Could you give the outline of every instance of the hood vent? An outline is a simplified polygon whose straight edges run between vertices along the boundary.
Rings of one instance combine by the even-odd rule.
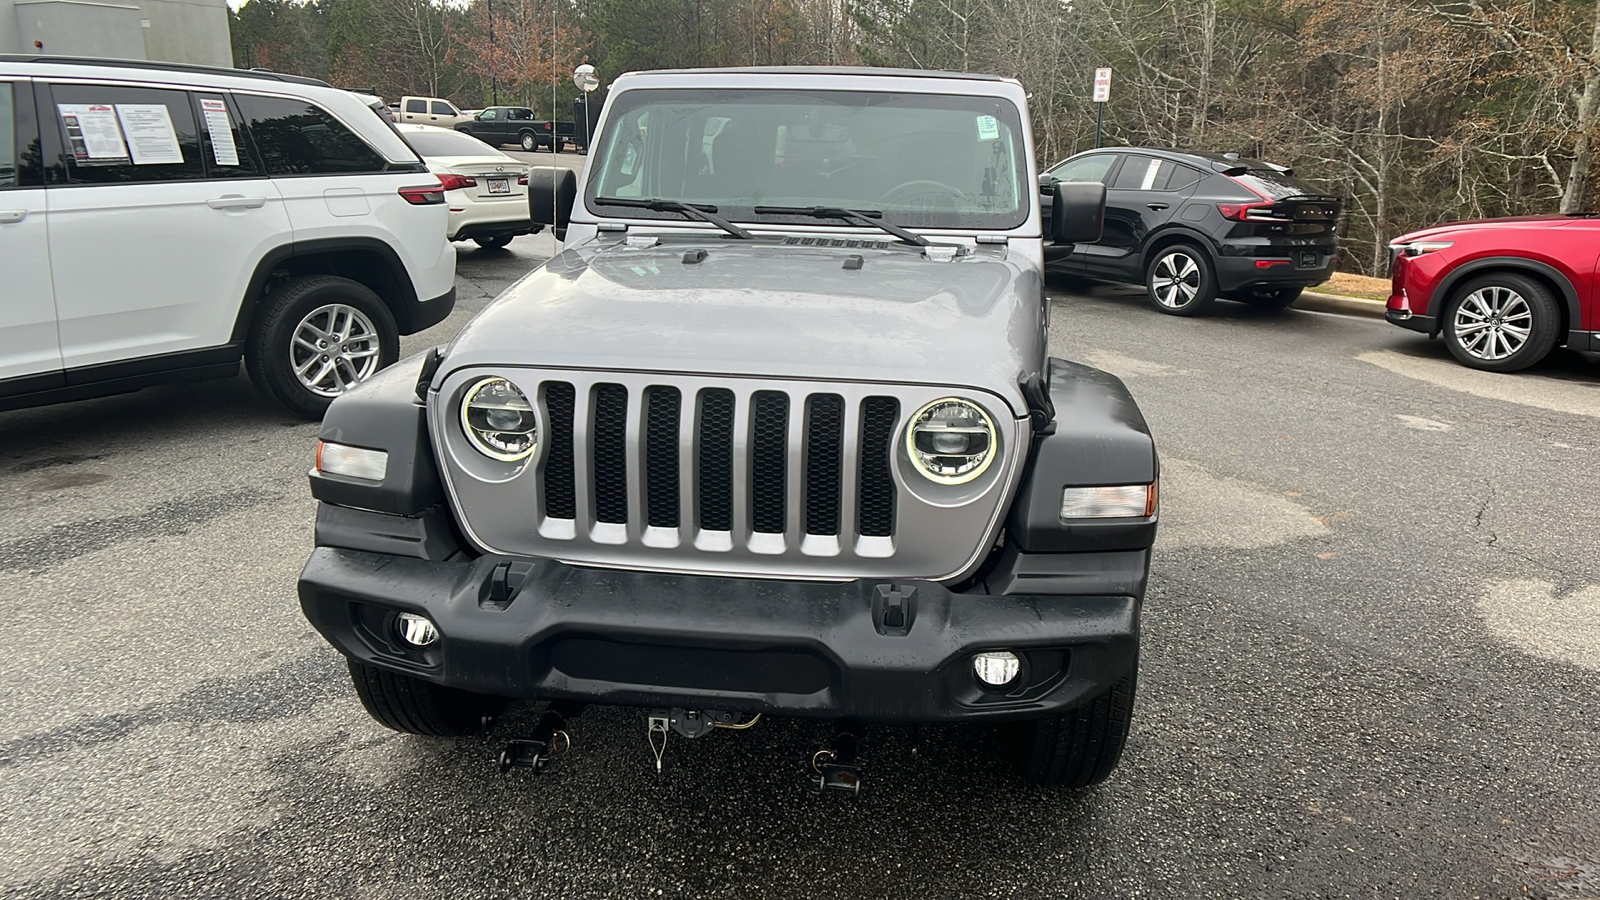
[[[891,246],[889,242],[868,240],[808,237],[789,237],[784,240],[784,244],[789,245],[848,248],[882,250],[887,249]]]

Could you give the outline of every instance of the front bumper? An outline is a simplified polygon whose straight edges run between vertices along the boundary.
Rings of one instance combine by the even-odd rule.
[[[868,580],[826,583],[662,574],[576,567],[550,560],[486,557],[468,561],[437,562],[369,552],[318,547],[303,570],[298,589],[306,617],[336,648],[357,661],[460,689],[521,698],[570,699],[613,705],[693,708],[891,722],[1028,719],[1078,706],[1107,689],[1136,666],[1140,604],[1134,596],[1081,596],[956,594],[933,582]],[[986,691],[972,675],[971,655],[988,650],[1012,650],[1023,658],[1023,671],[1012,688]],[[393,619],[402,611],[427,615],[442,637],[426,650],[406,647],[398,639]]]

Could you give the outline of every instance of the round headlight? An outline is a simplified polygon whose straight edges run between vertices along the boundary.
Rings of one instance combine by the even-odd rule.
[[[520,461],[530,456],[536,447],[536,428],[533,410],[524,394],[508,380],[500,377],[490,377],[477,382],[467,392],[462,402],[461,415],[464,433],[477,450],[490,458],[506,462]]]
[[[925,405],[911,418],[906,434],[906,449],[913,464],[925,477],[942,484],[961,484],[976,478],[988,468],[994,456],[996,437],[994,423],[986,412],[974,403],[956,398],[944,398]]]

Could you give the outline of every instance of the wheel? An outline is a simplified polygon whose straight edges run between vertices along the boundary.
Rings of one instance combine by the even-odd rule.
[[[1076,709],[1011,726],[1010,748],[1026,780],[1034,783],[1059,785],[1076,788],[1089,786],[1107,778],[1120,760],[1131,723],[1136,681],[1136,670],[1112,686],[1109,690]]]
[[[350,660],[348,666],[353,686],[365,709],[374,720],[393,730],[416,735],[454,737],[475,733],[481,729],[484,718],[498,715],[509,703],[508,699],[463,691],[369,666]]]
[[[486,250],[500,250],[505,248],[513,239],[513,235],[497,235],[489,237],[479,237],[472,239],[482,248]]]
[[[1510,273],[1497,273],[1469,281],[1454,293],[1446,308],[1444,325],[1445,343],[1452,355],[1464,365],[1485,371],[1510,372],[1527,368],[1545,357],[1556,344],[1560,320],[1555,298],[1547,287],[1529,277]]]
[[[526,132],[520,135],[520,144],[523,151],[528,152],[535,152],[538,147],[538,142],[536,136],[530,132]]]
[[[1278,289],[1246,289],[1229,298],[1260,308],[1279,310],[1289,308],[1302,294],[1303,288],[1280,288]]]
[[[256,387],[289,409],[310,419],[320,419],[333,399],[398,359],[399,331],[391,311],[370,289],[350,279],[316,274],[288,280],[264,299],[244,351],[247,370]]]
[[[1193,245],[1179,244],[1164,248],[1154,257],[1146,271],[1146,285],[1149,298],[1157,310],[1168,314],[1182,316],[1198,315],[1209,307],[1217,297],[1217,290],[1209,259],[1205,253]]]

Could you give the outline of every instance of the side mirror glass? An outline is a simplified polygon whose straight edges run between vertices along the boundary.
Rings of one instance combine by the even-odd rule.
[[[1106,191],[1105,184],[1098,182],[1054,182],[1047,189],[1052,201],[1049,231],[1052,242],[1057,244],[1095,243],[1102,237],[1105,211]]]
[[[576,196],[577,180],[575,173],[569,169],[551,166],[541,166],[530,169],[528,177],[528,199],[531,222],[564,230],[569,222]]]

